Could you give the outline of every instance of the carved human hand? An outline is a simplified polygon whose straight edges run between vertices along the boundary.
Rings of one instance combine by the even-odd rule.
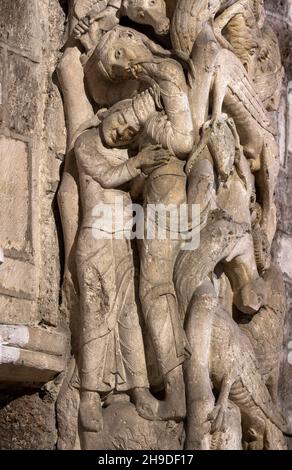
[[[79,38],[88,32],[91,26],[95,21],[103,19],[103,27],[106,31],[117,24],[116,14],[117,10],[112,7],[108,7],[103,10],[100,8],[93,9],[80,19],[79,20],[73,31],[75,38]],[[104,21],[107,19],[108,26]]]
[[[74,37],[77,38],[81,37],[83,34],[87,33],[91,25],[94,20],[90,19],[91,18],[87,15],[79,20],[73,31]]]
[[[142,150],[137,156],[133,158],[135,167],[141,169],[145,172],[154,169],[167,163],[170,159],[170,155],[167,150],[163,149],[161,145],[151,145]]]

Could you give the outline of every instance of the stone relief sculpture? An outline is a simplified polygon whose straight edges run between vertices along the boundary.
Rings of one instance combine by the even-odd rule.
[[[262,1],[179,0],[175,2],[159,0],[77,0],[70,3],[68,37],[58,69],[68,131],[68,149],[59,196],[65,246],[65,269],[62,306],[71,320],[73,357],[58,400],[59,448],[146,448],[160,443],[151,441],[161,430],[169,437],[166,446],[190,449],[286,449],[285,434],[290,431],[277,405],[277,386],[285,304],[282,276],[271,261],[271,247],[276,228],[274,193],[279,167],[276,134],[269,111],[277,109],[282,76],[282,69],[277,39],[266,23]],[[141,223],[142,233],[138,240],[130,234],[131,228],[107,226],[105,218],[96,235],[96,206],[112,207],[119,198],[118,214],[127,212],[130,222],[134,203],[139,203],[143,216],[135,219],[137,232]],[[187,206],[188,219],[183,238],[173,236],[170,218],[166,216],[165,237],[148,237],[152,220],[155,233],[160,231],[158,217],[151,218],[151,209],[159,207],[178,210]],[[201,242],[190,250],[184,246],[195,223]],[[128,434],[115,435],[114,417],[120,414],[125,421]],[[132,447],[136,425],[142,433],[140,441]],[[193,204],[199,207],[199,219],[192,212]],[[139,24],[151,26],[142,32]]]

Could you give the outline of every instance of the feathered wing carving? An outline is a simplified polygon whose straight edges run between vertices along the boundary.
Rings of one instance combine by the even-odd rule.
[[[228,80],[228,86],[230,90],[244,106],[253,119],[255,119],[260,126],[267,131],[275,135],[276,132],[267,114],[266,110],[253,85],[244,67],[234,54],[227,50],[222,52],[220,63],[221,69],[226,75],[226,79]]]

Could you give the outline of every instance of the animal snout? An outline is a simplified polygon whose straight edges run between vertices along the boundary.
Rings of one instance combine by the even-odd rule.
[[[158,26],[155,28],[155,32],[160,35],[164,35],[168,34],[170,27],[170,21],[168,18],[164,20],[159,22]]]

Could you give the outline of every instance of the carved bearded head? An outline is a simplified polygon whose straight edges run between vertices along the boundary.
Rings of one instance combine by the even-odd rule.
[[[155,62],[158,58],[165,57],[169,57],[170,53],[149,39],[144,35],[130,28],[117,26],[104,35],[94,52],[85,66],[85,75],[93,64],[97,67],[100,74],[109,81],[120,81],[128,79],[136,79],[136,68],[138,64]]]
[[[152,26],[158,35],[164,35],[168,33],[169,29],[170,22],[166,15],[166,4],[164,0],[123,0],[123,6],[125,10],[126,15],[133,21],[142,24],[146,24]]]

